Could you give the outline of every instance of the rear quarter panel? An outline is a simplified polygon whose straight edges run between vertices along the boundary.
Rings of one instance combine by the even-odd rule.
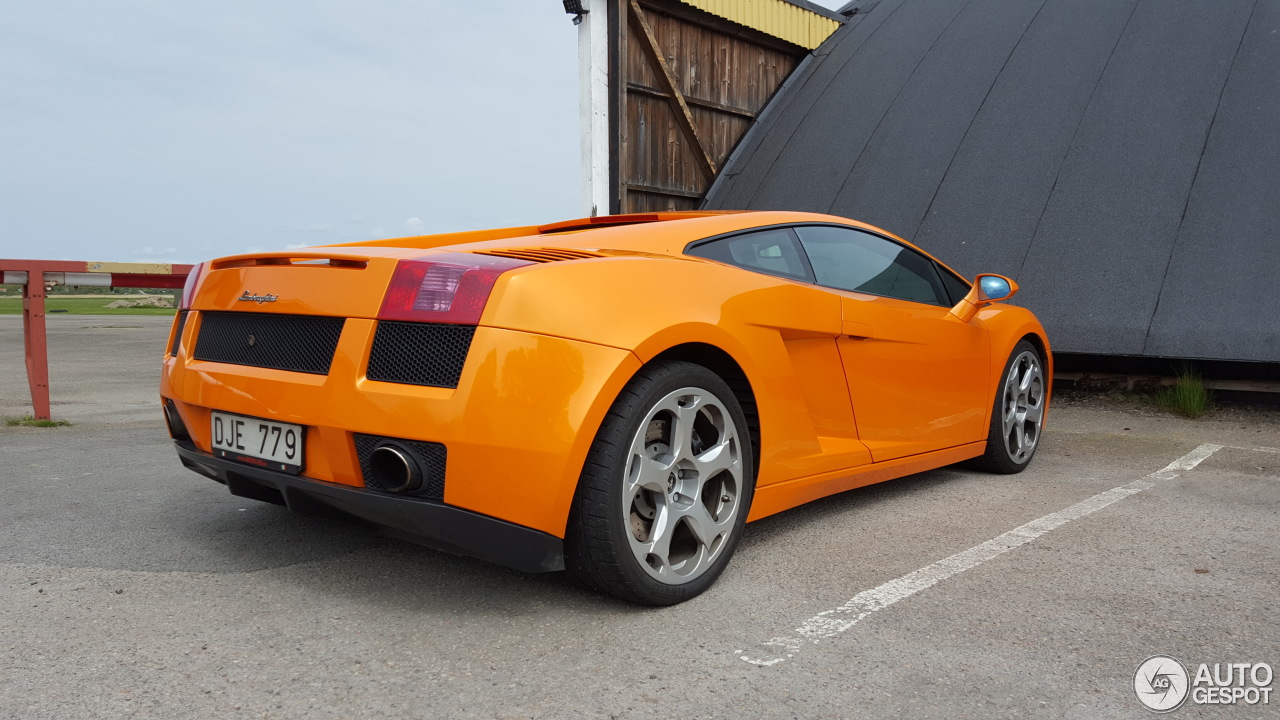
[[[761,447],[757,452],[759,486],[869,462],[870,455],[859,441],[834,340],[842,331],[839,298],[817,288],[699,260],[646,257],[622,257],[548,264],[504,275],[490,300],[481,324],[596,343],[629,350],[644,364],[668,349],[688,343],[710,344],[729,354],[743,370],[752,386],[760,414]],[[615,396],[598,398],[604,409],[593,410],[591,417],[602,417]],[[589,441],[597,428],[582,428]]]

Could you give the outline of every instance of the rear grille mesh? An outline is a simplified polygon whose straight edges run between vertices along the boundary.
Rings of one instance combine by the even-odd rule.
[[[475,326],[387,321],[380,321],[376,330],[366,375],[370,380],[449,388],[457,387],[475,330]]]
[[[341,318],[294,315],[211,311],[203,312],[194,357],[200,360],[323,375],[328,374],[345,321]]]
[[[354,440],[361,471],[366,487],[376,490],[387,491],[374,479],[370,464],[370,455],[383,442],[391,442],[403,450],[407,450],[417,461],[424,481],[417,491],[395,493],[400,496],[410,496],[443,502],[444,498],[444,483],[447,454],[446,446],[439,443],[408,440],[356,433]]]
[[[172,342],[169,355],[173,356],[177,356],[181,340],[187,319],[188,311],[182,310],[177,312],[176,330]]]

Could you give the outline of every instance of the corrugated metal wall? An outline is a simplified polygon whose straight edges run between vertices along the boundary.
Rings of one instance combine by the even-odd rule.
[[[686,4],[731,21],[784,40],[809,50],[815,49],[840,27],[841,23],[783,0],[680,0]]]

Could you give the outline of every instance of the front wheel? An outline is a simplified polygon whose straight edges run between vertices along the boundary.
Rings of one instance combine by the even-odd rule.
[[[1038,349],[1028,341],[1022,340],[1015,346],[1002,374],[1002,381],[997,389],[985,454],[976,460],[977,466],[988,471],[1005,474],[1019,473],[1028,466],[1038,447],[1044,419],[1047,396],[1043,360]]]
[[[753,450],[745,416],[732,390],[719,376],[702,366],[686,362],[664,362],[642,369],[621,393],[602,424],[585,463],[566,532],[566,567],[582,583],[631,602],[649,605],[672,605],[696,596],[712,585],[729,561],[741,537],[753,491]]]

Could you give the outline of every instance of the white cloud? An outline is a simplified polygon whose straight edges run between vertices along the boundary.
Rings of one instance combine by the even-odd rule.
[[[299,249],[309,247],[309,245],[305,243],[289,243],[284,246],[284,249],[289,250]]]
[[[405,229],[411,233],[416,234],[422,234],[425,229],[425,223],[417,216],[408,218],[403,224]]]

